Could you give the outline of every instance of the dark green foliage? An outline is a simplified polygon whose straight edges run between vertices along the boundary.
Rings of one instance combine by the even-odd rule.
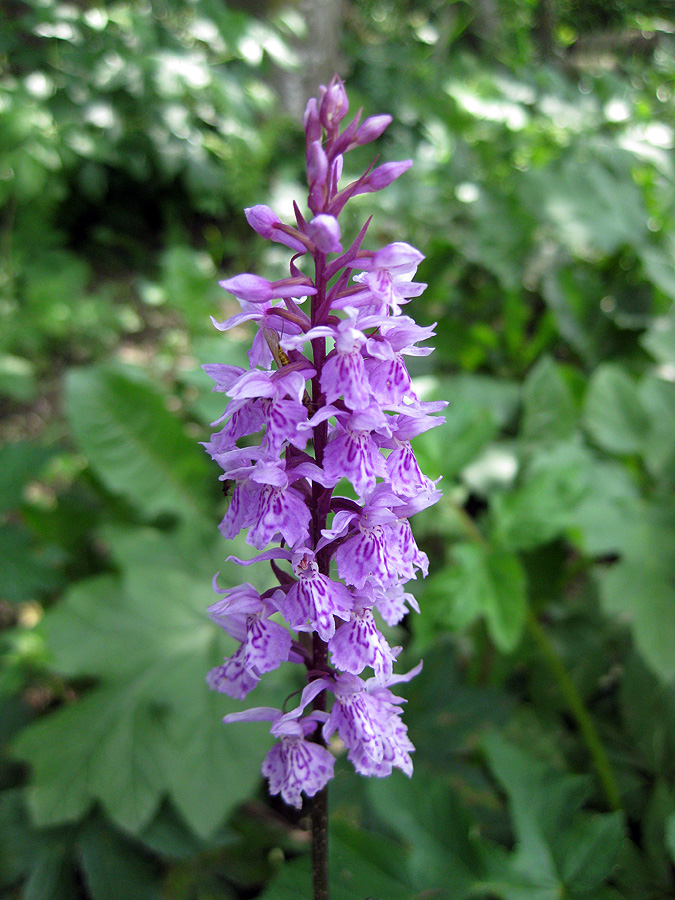
[[[424,657],[423,672],[401,691],[415,752],[415,776],[370,781],[356,777],[339,749],[332,791],[331,900],[546,900],[659,900],[675,893],[675,292],[674,45],[672,9],[640,3],[462,3],[362,0],[349,4],[342,40],[351,103],[371,114],[390,112],[395,121],[377,148],[384,160],[414,158],[416,167],[387,192],[363,201],[363,215],[375,212],[370,243],[406,239],[427,253],[419,276],[430,284],[414,315],[437,326],[436,352],[411,366],[423,399],[447,398],[446,423],[415,442],[423,470],[443,479],[442,504],[417,516],[416,535],[432,561],[430,578],[411,585],[423,611],[392,631],[391,644],[404,644],[401,672]],[[222,586],[242,580],[226,556],[251,549],[225,546],[216,531],[225,504],[216,470],[199,446],[224,408],[201,363],[244,364],[250,331],[215,334],[208,320],[235,312],[216,280],[249,269],[274,278],[281,263],[247,230],[241,208],[292,193],[303,162],[298,127],[283,114],[273,84],[295,62],[298,10],[211,1],[91,4],[7,2],[0,34],[0,394],[2,405],[0,471],[0,897],[48,900],[230,900],[310,898],[306,816],[268,799],[258,771],[269,741],[266,726],[222,727],[221,716],[241,705],[206,690],[205,674],[233,645],[205,616],[215,571]],[[279,705],[299,687],[284,671],[256,690],[255,705]],[[268,586],[263,566],[244,575]]]

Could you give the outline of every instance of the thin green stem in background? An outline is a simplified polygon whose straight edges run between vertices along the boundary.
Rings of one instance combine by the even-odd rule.
[[[528,629],[550,669],[578,725],[602,787],[606,799],[610,807],[615,810],[621,809],[621,799],[612,768],[592,719],[574,682],[567,671],[552,641],[533,613],[529,611],[527,622]]]
[[[593,721],[575,684],[568,672],[550,637],[541,625],[533,612],[529,609],[527,620],[528,630],[555,679],[579,728],[582,737],[587,748],[609,806],[614,810],[622,809],[620,795],[612,768]],[[474,521],[458,503],[455,509],[467,535],[472,541],[482,544],[488,543]]]

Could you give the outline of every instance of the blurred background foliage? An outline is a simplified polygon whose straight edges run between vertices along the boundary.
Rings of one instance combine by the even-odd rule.
[[[423,609],[391,637],[406,646],[404,666],[424,656],[424,671],[407,689],[406,719],[417,749],[414,779],[359,780],[340,759],[331,791],[333,900],[438,898],[656,900],[675,894],[675,188],[674,167],[675,17],[670,3],[641,0],[354,0],[308,3],[153,0],[108,3],[4,0],[0,7],[0,629],[0,896],[30,900],[235,900],[309,897],[306,817],[268,799],[258,771],[268,740],[265,727],[223,728],[219,718],[239,705],[208,692],[203,678],[229,647],[205,616],[215,570],[224,584],[240,581],[216,528],[224,506],[216,471],[198,446],[223,408],[200,364],[244,361],[249,332],[214,336],[208,316],[234,312],[216,279],[250,269],[274,278],[285,258],[247,229],[242,207],[265,201],[287,217],[292,197],[302,198],[302,137],[297,117],[306,97],[336,69],[346,78],[353,107],[395,116],[378,149],[384,160],[414,158],[415,168],[385,193],[361,200],[362,218],[375,211],[369,243],[406,239],[427,254],[419,274],[430,286],[412,313],[423,323],[438,322],[435,354],[414,362],[420,391],[449,400],[446,424],[416,441],[423,468],[445,484],[442,505],[418,517],[416,534],[432,559],[431,576],[413,587]],[[259,691],[255,704],[279,704],[296,686],[284,671]]]

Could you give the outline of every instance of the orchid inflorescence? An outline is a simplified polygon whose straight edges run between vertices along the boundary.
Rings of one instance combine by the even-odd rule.
[[[219,529],[228,540],[247,528],[246,543],[261,551],[253,560],[233,559],[243,566],[270,560],[276,584],[260,594],[249,582],[224,590],[213,584],[220,597],[208,612],[241,646],[207,676],[210,687],[240,700],[256,687],[262,675],[287,662],[305,665],[307,682],[297,706],[289,712],[266,707],[229,714],[223,721],[269,720],[276,742],[263,761],[271,792],[295,807],[322,790],[333,775],[334,757],[325,744],[337,733],[358,773],[385,777],[396,767],[411,775],[413,747],[401,718],[403,700],[390,690],[397,683],[411,680],[422,663],[403,676],[392,673],[400,647],[390,647],[377,625],[375,613],[392,627],[419,605],[403,585],[428,569],[427,557],[416,545],[408,518],[439,500],[438,487],[420,471],[410,441],[443,421],[433,414],[446,404],[418,400],[403,356],[425,356],[432,350],[417,345],[434,334],[433,327],[419,327],[401,308],[427,287],[412,280],[423,254],[405,242],[392,243],[374,252],[362,249],[368,220],[348,249],[342,250],[339,216],[352,197],[384,189],[409,168],[411,161],[371,165],[361,177],[340,189],[344,153],[379,138],[392,119],[386,115],[354,120],[339,132],[349,104],[342,82],[336,77],[308,102],[304,116],[310,218],[295,205],[296,226],[285,225],[267,205],[246,209],[247,220],[259,235],[292,249],[289,278],[274,282],[246,273],[220,282],[238,300],[243,311],[214,326],[223,332],[250,320],[258,326],[249,355],[250,369],[219,363],[203,367],[230,401],[206,449],[223,470],[221,479],[232,486],[230,503]],[[352,497],[334,493],[344,478],[353,486]],[[298,267],[310,256],[314,262],[313,278]],[[262,432],[260,443],[252,444],[249,436]],[[373,670],[372,678],[361,678],[366,667]]]

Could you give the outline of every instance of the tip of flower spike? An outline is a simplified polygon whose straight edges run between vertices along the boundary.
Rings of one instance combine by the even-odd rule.
[[[349,109],[349,103],[344,86],[340,78],[336,74],[331,80],[327,88],[323,89],[322,94],[319,111],[320,119],[327,131],[334,129],[347,114]]]

